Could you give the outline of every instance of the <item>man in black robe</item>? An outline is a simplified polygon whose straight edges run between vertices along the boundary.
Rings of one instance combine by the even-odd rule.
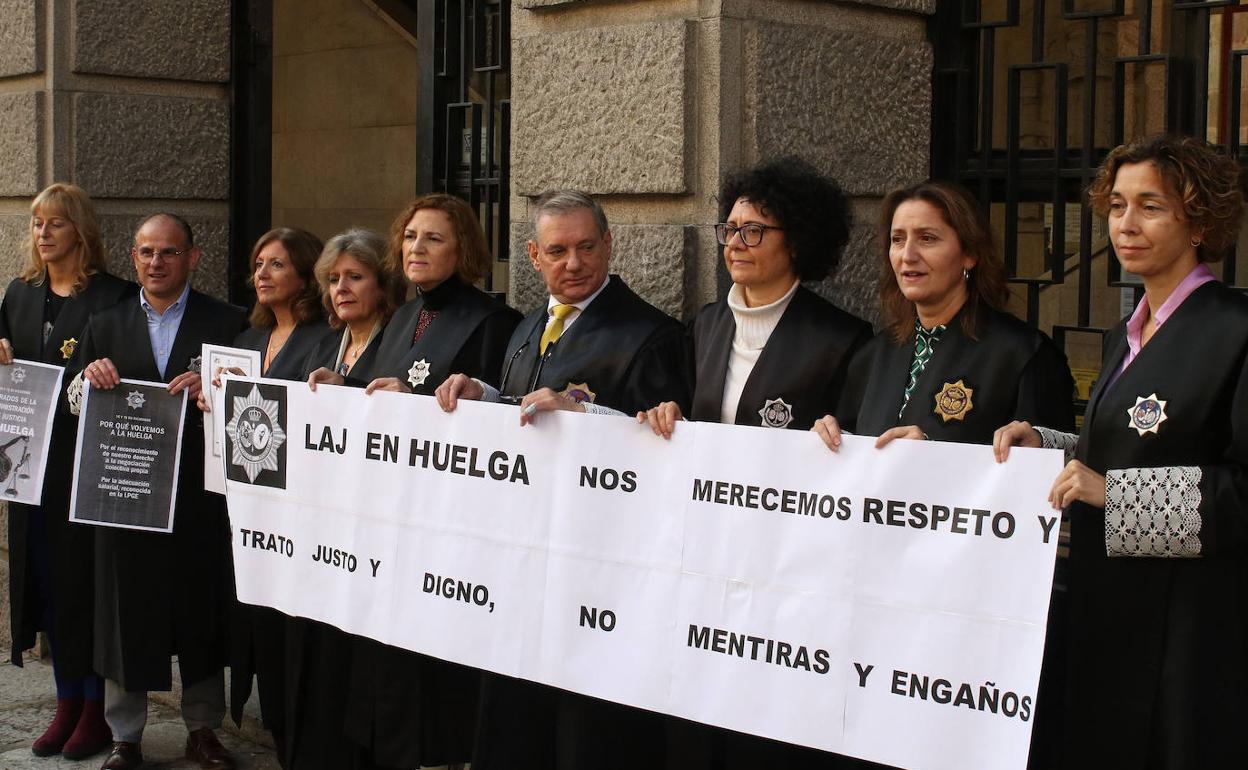
[[[212,731],[221,724],[225,711],[223,665],[227,653],[226,614],[233,594],[228,524],[222,500],[203,491],[202,417],[194,402],[200,389],[199,358],[202,343],[228,345],[245,325],[244,311],[189,289],[189,277],[201,258],[188,223],[173,214],[156,214],[143,221],[136,234],[132,256],[141,287],[140,296],[92,316],[73,357],[81,375],[69,386],[71,404],[81,401],[82,378],[98,389],[116,388],[121,378],[167,382],[172,396],[187,391],[187,411],[182,438],[174,527],[171,534],[105,527],[96,530],[95,668],[105,679],[105,716],[115,743],[101,770],[128,770],[142,765],[140,744],[147,713],[147,690],[171,690],[171,657],[177,654],[183,683],[182,711],[189,733],[185,755],[205,768],[233,768],[234,762]]]
[[[531,421],[539,411],[560,410],[633,414],[664,401],[675,401],[688,410],[689,396],[683,361],[684,331],[679,323],[640,298],[616,275],[608,274],[613,242],[604,212],[594,199],[575,191],[558,190],[545,193],[535,201],[535,239],[527,243],[530,262],[543,277],[550,294],[548,301],[523,319],[509,341],[499,389],[461,374],[452,375],[434,392],[443,408],[452,412],[458,399],[505,401],[521,405],[521,423]],[[654,767],[663,761],[665,736],[662,719],[651,713],[504,677],[489,677],[483,690],[481,718],[472,766],[480,770]]]

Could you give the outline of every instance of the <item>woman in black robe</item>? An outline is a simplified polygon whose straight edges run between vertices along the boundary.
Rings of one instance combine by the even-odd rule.
[[[40,506],[9,504],[10,592],[12,633],[11,661],[22,666],[22,652],[35,644],[37,630],[45,631],[51,647],[58,706],[52,723],[31,747],[38,757],[62,753],[69,759],[85,758],[111,745],[111,735],[102,715],[103,681],[92,671],[93,565],[93,529],[68,524],[69,492],[76,438],[76,419],[66,409],[58,409],[54,420]],[[21,276],[10,283],[0,306],[0,364],[10,365],[15,357],[66,367],[90,315],[136,293],[137,285],[108,274],[94,208],[86,193],[76,186],[57,183],[42,191],[32,202],[29,257]]]
[[[715,228],[733,284],[726,298],[703,308],[690,327],[692,396],[692,420],[806,430],[820,417],[837,408],[851,357],[871,337],[870,325],[818,296],[800,282],[822,280],[836,269],[850,233],[850,203],[836,184],[800,160],[788,158],[729,176],[719,195],[722,223]],[[669,723],[669,767],[816,767],[827,754],[749,735],[704,727],[672,719]],[[649,422],[655,433],[669,438],[682,414],[676,402],[666,402],[636,416],[639,422]]]
[[[985,214],[966,190],[952,183],[929,181],[891,192],[881,206],[880,237],[886,247],[881,264],[880,294],[887,327],[854,358],[844,398],[834,412],[814,427],[833,450],[839,446],[840,430],[879,437],[880,448],[895,438],[926,439],[989,444],[997,427],[1013,419],[1032,420],[1073,430],[1073,382],[1064,356],[1047,336],[1007,313],[1008,292],[1005,268],[994,247]]]
[[[404,289],[401,276],[391,270],[384,257],[385,242],[373,231],[355,228],[331,237],[316,260],[314,270],[321,304],[328,313],[330,332],[319,335],[296,367],[314,390],[317,383],[367,380],[380,340],[380,334],[401,300]],[[351,650],[356,637],[326,623],[306,618],[285,616],[284,633],[280,634],[285,733],[277,743],[279,761],[287,770],[317,768],[344,770],[361,766],[365,761],[358,746],[347,738],[344,731],[350,675]]]
[[[254,287],[257,301],[250,315],[250,327],[235,338],[233,346],[258,351],[261,355],[261,376],[276,379],[303,380],[306,374],[304,367],[307,357],[330,331],[325,322],[320,290],[313,271],[323,246],[317,237],[303,230],[280,227],[263,234],[253,247],[249,261],[253,271],[248,283]],[[244,705],[250,696],[254,672],[263,722],[279,746],[284,742],[284,643],[286,616],[276,609],[237,603],[231,625],[231,712],[236,724],[241,724]],[[198,403],[201,409],[209,412],[208,392],[202,392]]]
[[[388,256],[392,268],[405,274],[416,295],[396,312],[383,334],[366,391],[385,390],[428,395],[453,372],[462,372],[497,386],[505,347],[521,315],[474,286],[493,264],[485,237],[469,204],[451,195],[433,194],[416,199],[393,221]],[[480,675],[478,671],[360,637],[354,651],[347,714],[347,734],[366,750],[370,768],[406,768],[462,763],[470,760],[475,727]]]
[[[879,292],[887,326],[853,361],[844,397],[834,416],[825,416],[813,428],[833,451],[839,448],[842,430],[877,437],[877,449],[896,439],[923,439],[991,444],[996,427],[1011,420],[1036,420],[1072,431],[1074,384],[1064,355],[1047,336],[1005,311],[1008,295],[1005,267],[995,249],[986,217],[968,191],[952,183],[929,181],[891,192],[882,203],[879,236],[884,245]],[[1051,765],[1052,739],[1061,713],[1062,644],[1046,644],[1044,670],[1033,731],[1032,768]],[[1057,629],[1064,614],[1064,570],[1060,564],[1050,607],[1051,628]]]
[[[1074,455],[1053,484],[1050,502],[1068,512],[1071,532],[1068,706],[1064,740],[1065,768],[1140,767],[1160,770],[1248,767],[1248,599],[1248,298],[1218,281],[1208,266],[1228,253],[1239,234],[1244,200],[1239,164],[1197,139],[1157,136],[1119,147],[1109,153],[1088,193],[1093,210],[1108,218],[1110,237],[1122,268],[1143,278],[1144,296],[1133,314],[1106,334],[1101,374],[1091,394],[1079,437],[1026,421],[1008,424],[996,435],[997,458],[1005,460],[1011,445],[1059,447]]]

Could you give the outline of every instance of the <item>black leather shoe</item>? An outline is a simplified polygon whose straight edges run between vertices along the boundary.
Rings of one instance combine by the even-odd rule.
[[[100,770],[135,770],[143,765],[143,758],[139,744],[135,743],[114,741],[111,749]]]
[[[235,760],[224,747],[210,728],[201,728],[190,733],[187,739],[185,756],[206,770],[233,770],[236,766]]]

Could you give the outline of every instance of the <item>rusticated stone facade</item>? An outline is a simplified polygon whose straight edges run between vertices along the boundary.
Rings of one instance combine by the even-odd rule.
[[[144,214],[167,209],[188,217],[205,256],[192,282],[199,288],[219,296],[226,296],[230,207],[230,0],[0,0],[0,269],[4,285],[24,264],[31,198],[54,180],[79,183],[95,199],[111,270],[132,278],[129,251],[135,226]],[[8,647],[8,589],[0,593],[0,645]],[[7,572],[7,543],[0,542],[0,578]]]
[[[686,318],[724,293],[726,280],[710,224],[718,220],[717,188],[731,170],[788,154],[800,155],[837,179],[854,200],[855,227],[839,273],[815,289],[852,311],[874,320],[878,259],[873,230],[880,197],[892,187],[926,178],[929,164],[932,53],[926,35],[926,15],[936,11],[932,0],[513,0],[512,254],[509,298],[525,311],[542,302],[544,293],[524,253],[531,199],[550,186],[575,186],[601,198],[615,231],[614,267],[634,288],[668,312]]]

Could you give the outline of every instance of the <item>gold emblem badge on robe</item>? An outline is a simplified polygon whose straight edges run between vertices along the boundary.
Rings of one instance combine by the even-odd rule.
[[[570,399],[577,403],[595,403],[596,393],[591,390],[587,383],[568,383],[564,390],[559,394]]]
[[[934,412],[946,423],[953,420],[963,420],[973,408],[973,389],[965,384],[964,380],[960,379],[953,383],[945,382],[940,392],[936,394]]]
[[[78,340],[72,337],[64,340],[59,352],[61,352],[64,360],[68,360],[72,355],[75,350]]]

